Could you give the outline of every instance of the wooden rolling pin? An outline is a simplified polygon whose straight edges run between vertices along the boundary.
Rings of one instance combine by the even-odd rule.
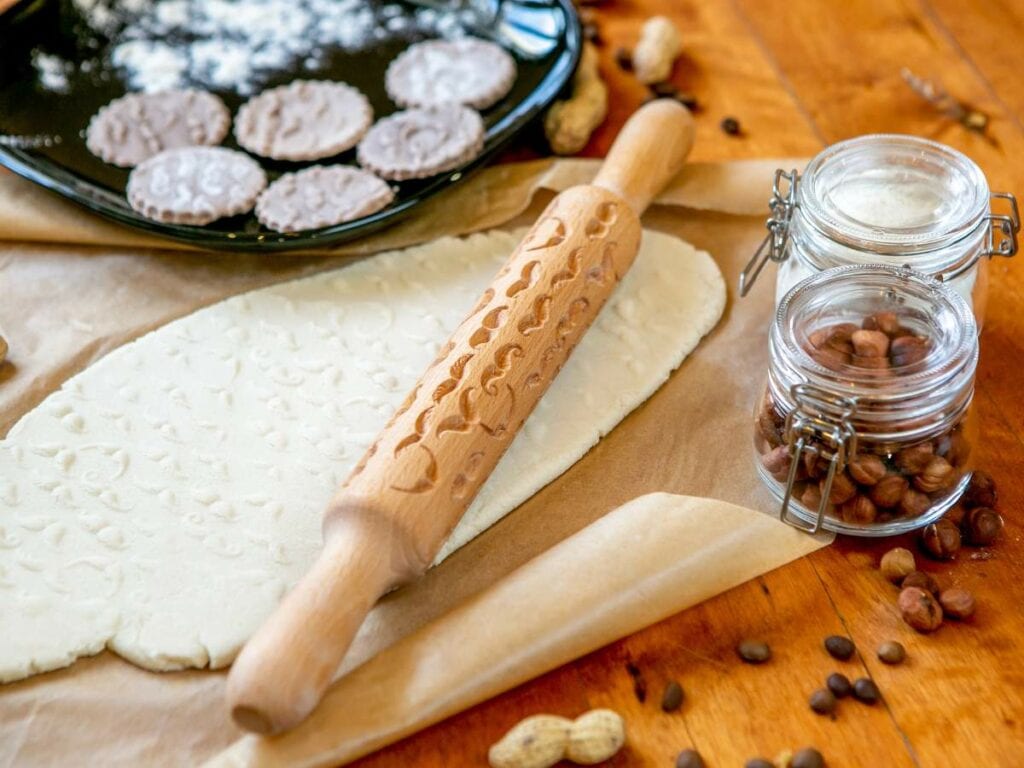
[[[241,727],[259,733],[275,733],[295,726],[316,707],[369,609],[387,591],[424,573],[458,521],[637,254],[641,233],[639,216],[659,191],[681,170],[693,141],[693,118],[677,101],[657,100],[641,108],[624,126],[593,184],[569,188],[551,202],[348,478],[323,515],[323,551],[311,569],[241,651],[230,672],[227,694],[232,716]]]

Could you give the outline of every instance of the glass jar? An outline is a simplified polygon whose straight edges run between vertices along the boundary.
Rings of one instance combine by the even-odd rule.
[[[781,520],[808,530],[825,529],[862,536],[889,536],[933,522],[957,502],[970,481],[974,423],[970,412],[978,354],[978,333],[972,310],[959,293],[919,272],[902,267],[871,265],[832,268],[802,280],[784,297],[776,310],[769,337],[769,370],[764,393],[754,407],[754,459],[761,478],[781,503]]]
[[[908,266],[952,285],[971,305],[979,324],[983,323],[987,293],[987,257],[1015,255],[1020,221],[1015,196],[1005,193],[991,193],[982,170],[965,155],[945,145],[917,137],[881,134],[864,136],[834,144],[813,158],[803,172],[777,170],[767,226],[770,232],[740,277],[740,294],[745,295],[769,259],[780,263],[776,289],[776,305],[793,286],[808,276],[833,267],[855,264],[882,264]],[[992,213],[992,200],[1002,200],[1009,213]]]

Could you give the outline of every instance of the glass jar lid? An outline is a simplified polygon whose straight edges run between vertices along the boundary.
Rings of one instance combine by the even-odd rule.
[[[978,165],[960,152],[939,143],[913,136],[877,134],[859,137],[832,145],[813,159],[802,174],[797,200],[798,209],[807,222],[831,239],[849,247],[874,253],[908,254],[926,252],[969,235],[982,225],[988,212],[990,199],[987,181]]]

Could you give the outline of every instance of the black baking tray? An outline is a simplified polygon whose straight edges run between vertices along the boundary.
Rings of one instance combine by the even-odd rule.
[[[73,62],[97,56],[96,48],[84,44],[76,9],[68,0],[22,0],[0,18],[0,142],[0,164],[21,175],[105,217],[150,233],[211,249],[279,251],[320,246],[354,239],[394,223],[431,197],[459,183],[490,159],[553,101],[566,86],[578,62],[582,44],[580,25],[571,0],[504,0],[505,12],[516,28],[540,48],[532,56],[513,50],[519,70],[516,82],[509,96],[482,114],[487,130],[483,154],[460,168],[429,179],[397,183],[395,202],[376,214],[338,225],[292,234],[282,234],[263,229],[252,214],[227,218],[202,227],[155,222],[141,216],[128,205],[124,193],[129,171],[99,161],[85,147],[84,128],[101,106],[130,90],[115,70],[71,74],[66,93],[54,93],[40,86],[30,60],[35,48]],[[331,51],[323,66],[312,71],[298,67],[272,74],[262,87],[269,88],[300,77],[349,81],[365,93],[379,118],[397,110],[384,91],[383,80],[387,63],[419,36],[397,33],[360,52]],[[259,159],[271,180],[283,173],[310,166]],[[16,146],[14,137],[56,136],[58,141],[48,146]],[[215,90],[233,112],[247,98],[231,91]],[[354,163],[354,150],[318,163]],[[419,6],[389,0],[388,5],[399,5],[411,13]],[[232,136],[224,144],[237,149]]]

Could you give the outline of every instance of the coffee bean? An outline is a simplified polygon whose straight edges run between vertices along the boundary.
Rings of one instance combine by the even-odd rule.
[[[819,689],[812,694],[809,699],[809,705],[812,710],[819,714],[831,714],[835,711],[836,705],[836,698],[830,690],[826,689]]]
[[[757,757],[749,759],[744,765],[744,768],[775,768],[774,762],[763,758]]]
[[[626,667],[627,671],[632,679],[634,692],[638,702],[642,703],[646,700],[647,688],[646,681],[642,672],[638,666],[631,662],[627,662]]]
[[[666,712],[672,712],[678,710],[682,704],[684,697],[684,692],[681,685],[675,680],[668,682],[664,690],[661,705],[662,710]]]
[[[726,117],[721,121],[720,126],[722,131],[729,135],[736,136],[741,133],[741,129],[738,119],[731,117]]]
[[[906,653],[905,649],[900,643],[893,641],[888,641],[881,644],[877,650],[877,657],[884,663],[891,665],[896,665],[902,663],[906,657]]]
[[[690,93],[680,91],[675,95],[676,100],[692,112],[699,111],[700,105],[696,96]]]
[[[627,71],[632,71],[633,67],[632,56],[631,52],[626,47],[618,47],[615,52],[615,61],[622,70]]]
[[[866,704],[872,705],[880,699],[881,695],[877,687],[873,681],[867,678],[860,678],[853,683],[853,694],[856,699]]]
[[[736,650],[741,659],[745,662],[752,664],[760,664],[768,661],[771,657],[771,650],[767,643],[761,641],[749,640],[744,640],[738,645]]]
[[[840,673],[833,673],[827,678],[826,683],[827,687],[836,698],[844,698],[852,693],[852,685],[848,677]]]
[[[674,98],[678,95],[679,91],[675,85],[669,81],[663,81],[652,85],[651,89],[658,97]]]
[[[824,645],[828,653],[834,658],[845,661],[851,658],[855,650],[855,645],[848,637],[834,635],[825,638]]]
[[[700,754],[694,749],[685,749],[678,756],[675,764],[676,768],[705,768],[705,763]]]
[[[807,747],[796,752],[793,756],[789,764],[789,768],[824,768],[825,762],[823,757],[820,752],[811,747]]]

